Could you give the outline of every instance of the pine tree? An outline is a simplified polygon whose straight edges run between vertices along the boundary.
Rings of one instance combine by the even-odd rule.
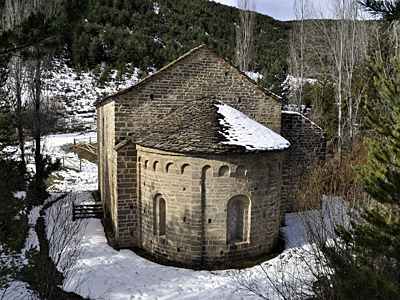
[[[356,168],[367,193],[373,198],[375,205],[358,211],[353,217],[352,227],[349,231],[342,227],[338,227],[336,231],[340,242],[333,246],[327,242],[320,247],[325,255],[329,266],[334,272],[333,280],[335,291],[341,299],[399,299],[400,294],[400,176],[400,58],[398,54],[392,61],[395,71],[388,77],[384,76],[382,60],[372,67],[376,75],[375,80],[375,86],[380,96],[366,105],[367,120],[374,129],[376,136],[368,140],[366,144],[368,151],[368,164],[361,168]]]
[[[363,0],[359,1],[366,11],[373,15],[380,16],[385,20],[389,21],[389,22],[400,19],[400,8],[399,1],[383,0]]]

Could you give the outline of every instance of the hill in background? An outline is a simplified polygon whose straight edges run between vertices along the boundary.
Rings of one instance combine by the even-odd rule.
[[[206,0],[160,0],[156,1],[142,0],[90,0],[90,12],[74,34],[66,43],[68,47],[67,52],[76,68],[93,68],[102,62],[122,70],[127,62],[146,73],[149,66],[159,69],[191,49],[201,44],[207,44],[229,59],[233,61],[235,45],[235,28],[239,15],[239,9]],[[278,64],[281,69],[287,69],[288,39],[291,23],[278,21],[266,15],[257,14],[254,32],[255,49],[257,56],[257,60],[253,70],[260,72]]]

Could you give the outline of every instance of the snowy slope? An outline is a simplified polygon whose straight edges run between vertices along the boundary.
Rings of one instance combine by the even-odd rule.
[[[94,71],[86,72],[82,72],[78,75],[74,70],[67,65],[67,61],[54,58],[50,64],[50,67],[43,69],[42,76],[42,94],[43,98],[52,102],[57,106],[57,110],[60,116],[56,129],[66,131],[73,131],[77,128],[88,130],[96,130],[96,110],[93,103],[104,96],[115,93],[119,90],[130,86],[138,81],[137,72],[137,67],[132,74],[128,73],[123,74],[120,80],[116,80],[117,74],[117,70],[111,70],[111,80],[100,87],[98,79],[100,75],[95,76]],[[22,79],[22,98],[25,103],[29,100],[29,88],[26,83],[32,80],[26,68],[24,68],[22,73],[26,76]],[[14,80],[12,74],[9,77],[9,85],[13,91]],[[101,72],[104,72],[106,66],[101,66]]]

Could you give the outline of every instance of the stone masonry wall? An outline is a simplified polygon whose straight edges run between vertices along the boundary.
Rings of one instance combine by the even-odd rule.
[[[215,261],[238,259],[271,251],[279,231],[280,213],[281,172],[285,154],[284,151],[255,153],[248,155],[218,156],[189,156],[137,146],[138,166],[141,170],[140,183],[141,202],[140,206],[141,230],[141,247],[155,256],[179,262],[193,264],[206,264]],[[163,225],[163,212],[161,203],[165,203],[165,229]]]
[[[104,212],[111,217],[114,231],[117,239],[118,237],[118,224],[117,195],[116,184],[117,186],[117,159],[116,152],[114,149],[115,138],[114,107],[114,103],[112,102],[98,108],[98,155],[99,166],[98,169],[98,176],[99,188],[103,206]]]
[[[139,220],[137,195],[137,164],[136,147],[134,144],[130,144],[117,151],[117,188],[118,198],[117,202],[118,218],[118,228],[119,230],[118,243],[120,247],[130,247],[139,246]]]
[[[205,95],[215,95],[217,99],[237,109],[248,116],[274,131],[280,134],[281,119],[281,103],[266,95],[257,87],[246,79],[239,71],[223,60],[208,48],[202,48],[182,60],[163,73],[157,74],[145,84],[140,85],[131,90],[107,99],[105,103],[115,100],[115,118],[116,142],[123,140],[129,132],[161,119],[187,102],[197,99]]]
[[[300,114],[292,112],[282,112],[281,131],[281,135],[291,143],[285,162],[282,178],[282,217],[283,221],[285,212],[291,212],[297,210],[295,206],[290,202],[292,192],[299,180],[305,177],[301,176],[314,165],[325,161],[326,149],[326,141],[325,132],[319,127]]]

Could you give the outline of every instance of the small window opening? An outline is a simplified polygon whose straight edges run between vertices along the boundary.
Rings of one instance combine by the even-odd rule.
[[[154,99],[154,95],[152,94],[150,94],[150,99]]]
[[[228,72],[225,72],[225,76],[228,76]]]
[[[164,199],[162,197],[159,201],[159,235],[165,235],[166,233],[166,203]]]
[[[186,222],[186,217],[183,217],[183,221]]]
[[[248,216],[249,202],[244,196],[235,196],[228,202],[227,229],[227,243],[234,244],[247,241],[247,237],[249,222]]]
[[[180,248],[177,248],[177,252],[180,252]]]
[[[133,205],[130,205],[130,209],[133,209]]]
[[[187,190],[185,189],[187,188],[183,187],[183,191]]]
[[[133,231],[130,232],[131,237],[133,237]]]
[[[238,103],[241,103],[241,99],[242,100],[240,96],[238,99]]]
[[[208,223],[211,223],[211,219],[208,219]]]
[[[220,251],[220,255],[223,255],[224,252],[222,251]]]
[[[263,214],[263,218],[267,217],[266,216],[265,211]]]

